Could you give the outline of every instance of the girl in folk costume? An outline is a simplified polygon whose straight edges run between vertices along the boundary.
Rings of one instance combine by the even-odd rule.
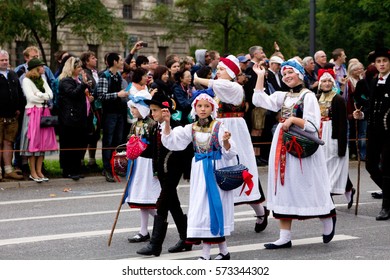
[[[22,83],[23,91],[27,101],[25,108],[21,133],[21,148],[23,151],[20,155],[28,157],[31,174],[29,176],[30,179],[38,183],[49,181],[49,180],[42,172],[42,168],[44,157],[45,155],[49,155],[58,149],[58,145],[56,139],[54,127],[40,128],[40,122],[41,116],[50,116],[50,109],[45,105],[49,100],[53,98],[53,94],[46,80],[42,78],[44,71],[43,62],[36,58],[33,58],[28,63],[28,71]]]
[[[230,162],[237,154],[234,142],[230,138],[230,134],[221,122],[215,120],[218,105],[211,96],[205,93],[201,93],[195,97],[192,106],[191,116],[197,121],[192,124],[188,124],[184,127],[176,127],[172,130],[170,127],[170,113],[168,109],[163,109],[163,116],[165,121],[165,125],[163,129],[162,140],[163,145],[170,150],[184,150],[192,141],[195,152],[195,156],[192,162],[190,185],[190,198],[188,214],[187,237],[187,243],[198,243],[203,241],[203,245],[202,256],[198,259],[203,260],[210,260],[210,250],[212,244],[218,244],[220,253],[216,256],[215,260],[228,260],[230,258],[225,237],[230,235],[234,228],[234,196],[232,191],[223,191],[218,187],[213,170],[213,164],[217,168],[228,166]]]
[[[153,217],[156,215],[156,202],[161,190],[159,180],[153,174],[152,151],[151,145],[148,145],[147,147],[138,158],[134,160],[131,174],[128,174],[128,185],[124,201],[128,203],[131,208],[139,208],[141,212],[141,225],[140,232],[133,237],[128,239],[130,243],[143,242],[149,240],[150,236],[147,230],[149,214]],[[145,102],[145,100],[150,100],[151,96],[147,90],[141,90],[135,95],[130,95],[129,98],[128,105],[134,118],[138,118],[136,122],[132,124],[129,137],[133,135],[140,137],[143,142],[149,144],[155,122],[148,116],[150,111],[149,107]]]
[[[286,147],[283,143],[283,133],[293,124],[304,131],[316,135],[316,128],[320,127],[321,116],[318,102],[313,92],[303,87],[304,69],[296,60],[291,59],[282,63],[281,69],[284,83],[290,88],[289,92],[276,91],[270,96],[264,92],[264,78],[265,70],[259,65],[254,65],[253,69],[258,76],[253,98],[253,105],[273,111],[281,110],[282,118],[276,129],[272,142],[269,160],[267,207],[273,211],[273,215],[280,222],[280,238],[272,243],[265,244],[266,249],[290,248],[292,246],[291,239],[291,226],[294,219],[320,218],[323,224],[323,243],[329,243],[334,236],[336,219],[335,207],[330,196],[330,182],[328,176],[325,157],[321,145],[313,155],[304,158],[296,157],[287,152]]]
[[[324,150],[329,178],[330,178],[331,188],[331,195],[345,194],[348,202],[348,209],[352,207],[355,190],[352,186],[352,184],[348,177],[349,163],[347,140],[347,132],[348,124],[347,119],[346,106],[344,98],[336,93],[333,89],[335,85],[335,74],[332,69],[319,69],[318,73],[319,85],[319,102],[321,114],[321,131],[320,129],[321,138],[325,141]]]
[[[241,187],[234,190],[234,199],[235,205],[248,204],[254,209],[257,219],[255,226],[255,232],[261,232],[266,228],[268,221],[267,219],[269,211],[259,203],[264,201],[265,197],[260,183],[253,146],[247,125],[243,117],[245,110],[245,99],[243,87],[234,81],[240,72],[239,62],[236,56],[230,55],[225,58],[221,58],[217,68],[217,80],[200,78],[195,74],[194,79],[194,83],[198,83],[213,90],[216,96],[220,100],[217,117],[232,134],[232,138],[237,145],[237,149],[239,157],[241,163],[248,167],[249,173],[253,175],[253,185],[249,184],[243,192]]]

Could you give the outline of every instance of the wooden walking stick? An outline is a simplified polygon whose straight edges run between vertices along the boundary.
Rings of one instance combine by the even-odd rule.
[[[112,239],[114,231],[116,226],[122,205],[123,205],[123,201],[125,197],[128,185],[131,175],[133,167],[133,165],[134,161],[132,159],[129,171],[129,173],[122,196],[121,197],[120,203],[115,217],[114,223],[112,227],[108,242],[108,246],[112,245],[111,244]]]
[[[360,167],[361,161],[359,145],[358,128],[358,119],[355,119],[355,125],[356,135],[355,139],[357,154],[358,163],[357,178],[357,189],[356,200],[355,211],[355,215],[359,214],[358,213],[358,209],[360,193]],[[360,111],[362,107],[359,109],[356,108],[356,102],[354,105],[356,110]]]

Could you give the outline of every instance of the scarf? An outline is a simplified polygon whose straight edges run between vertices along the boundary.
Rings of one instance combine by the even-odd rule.
[[[40,76],[38,77],[32,77],[30,78],[31,80],[35,85],[40,92],[45,93],[44,82],[43,78]]]

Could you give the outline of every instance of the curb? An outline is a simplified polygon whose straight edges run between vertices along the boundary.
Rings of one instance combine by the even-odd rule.
[[[82,178],[77,181],[71,180],[73,179],[62,178],[58,178],[50,179],[49,182],[36,183],[36,182],[29,180],[16,181],[0,182],[0,190],[10,189],[15,188],[22,188],[36,186],[43,186],[41,187],[48,186],[76,186],[80,184],[106,183],[106,181],[104,176],[87,176],[84,178]]]

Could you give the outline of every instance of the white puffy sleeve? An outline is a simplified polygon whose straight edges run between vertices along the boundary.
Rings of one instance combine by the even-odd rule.
[[[161,140],[163,145],[168,149],[172,151],[177,151],[184,150],[188,145],[188,144],[192,142],[192,124],[189,124],[184,127],[179,126],[172,129],[171,130],[169,135],[164,134],[165,121],[162,125],[162,130]]]
[[[218,79],[216,80],[210,80],[209,83],[209,87],[211,87],[216,95],[222,102],[235,105],[239,105],[242,103],[244,96],[244,92],[243,88],[240,84],[224,79]]]
[[[271,95],[267,95],[264,91],[255,89],[253,94],[252,99],[253,104],[257,107],[259,107],[272,111],[276,112],[280,110],[283,104],[285,98],[286,92],[278,91],[275,92]]]
[[[219,143],[222,148],[221,150],[222,154],[222,156],[228,160],[232,159],[233,158],[238,154],[235,142],[230,137],[229,142],[231,146],[229,150],[226,150],[223,145],[223,136],[225,132],[227,129],[223,126],[225,125],[221,124],[218,133],[218,139]]]

